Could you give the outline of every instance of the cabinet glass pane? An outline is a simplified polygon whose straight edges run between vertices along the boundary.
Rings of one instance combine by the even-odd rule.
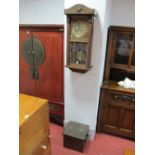
[[[110,71],[109,79],[115,81],[119,81],[123,80],[127,77],[132,80],[135,80],[135,72],[129,72],[122,69],[111,68]]]
[[[132,48],[132,43],[133,35],[125,34],[117,33],[116,35],[116,39],[115,52],[114,59],[114,63],[123,64],[128,64],[129,58],[130,53]]]
[[[72,42],[70,45],[70,63],[75,64],[86,64],[87,51],[87,47],[88,48],[86,43],[82,43]]]

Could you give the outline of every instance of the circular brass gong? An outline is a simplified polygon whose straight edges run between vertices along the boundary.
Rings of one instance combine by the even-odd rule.
[[[23,43],[23,52],[22,50],[23,57],[27,64],[28,63],[29,65],[33,65],[37,66],[43,63],[45,58],[45,53],[42,45],[40,41],[34,38],[31,38],[27,40]]]
[[[23,44],[23,52],[22,50],[23,57],[26,62],[26,63],[30,65],[30,77],[33,79],[39,79],[39,75],[38,66],[44,62],[45,57],[45,53],[42,45],[41,42],[36,39],[32,37],[30,39],[26,40]]]

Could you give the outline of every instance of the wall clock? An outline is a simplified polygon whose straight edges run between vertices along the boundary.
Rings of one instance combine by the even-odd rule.
[[[94,9],[91,9],[81,4],[78,4],[68,9],[65,9],[65,13],[67,16],[67,63],[66,67],[67,67],[73,71],[80,72],[87,72],[91,67],[91,48],[93,32],[93,25]]]

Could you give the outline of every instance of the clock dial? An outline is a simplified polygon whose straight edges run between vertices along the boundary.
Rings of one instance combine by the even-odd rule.
[[[80,38],[86,36],[88,31],[88,23],[83,21],[77,21],[72,23],[71,32],[71,39],[73,37]]]

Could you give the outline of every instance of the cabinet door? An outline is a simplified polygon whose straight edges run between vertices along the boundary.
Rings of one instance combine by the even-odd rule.
[[[105,132],[114,134],[130,138],[134,138],[134,121],[135,117],[134,113],[134,97],[129,95],[116,93],[106,92],[102,92],[101,97],[100,107],[99,111],[98,126],[97,130],[100,132]]]
[[[129,62],[130,56],[132,53],[133,46],[133,42],[134,34],[131,32],[121,32],[117,31],[119,32],[113,32],[113,38],[111,38],[113,51],[113,64],[125,65],[129,65]]]
[[[107,50],[108,54],[107,58],[109,62],[112,66],[110,67],[122,67],[126,68],[126,67],[130,68],[131,63],[131,59],[134,47],[135,35],[134,28],[128,27],[124,27],[110,26],[108,34],[109,36],[108,35]]]
[[[19,33],[19,92],[21,93],[25,93],[30,95],[34,95],[35,93],[35,82],[34,80],[30,78],[30,67],[25,61],[22,54],[23,50],[23,45],[24,41],[31,38],[32,32],[28,30],[20,30]]]
[[[133,75],[135,67],[135,46],[134,48],[135,42],[135,29],[131,27],[111,26],[109,28],[108,34],[107,49],[107,53],[105,67],[105,71],[104,80],[117,80],[115,81],[123,80],[124,78],[129,76],[129,78],[134,79],[132,80],[136,79],[132,76],[135,76]]]
[[[48,100],[53,101],[59,102],[63,102],[63,32],[46,32],[43,31],[39,32],[33,32],[33,37],[39,40],[42,44],[44,48],[45,54],[45,60],[43,64],[42,64],[38,67],[39,73],[39,78],[40,79],[36,80],[36,96],[37,96],[48,99]]]

